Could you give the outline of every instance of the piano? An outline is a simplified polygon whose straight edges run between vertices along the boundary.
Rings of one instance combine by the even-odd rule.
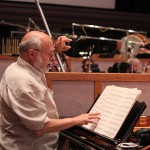
[[[115,137],[115,138],[112,139],[110,138],[88,129],[83,127],[84,126],[75,126],[60,132],[60,146],[59,150],[116,150],[120,150],[118,146],[121,143],[126,143],[131,141],[129,141],[133,132],[133,130],[138,120],[145,109],[146,108],[146,104],[144,102],[140,102],[136,101],[128,116],[125,120],[119,131]],[[142,148],[138,146],[137,149]]]

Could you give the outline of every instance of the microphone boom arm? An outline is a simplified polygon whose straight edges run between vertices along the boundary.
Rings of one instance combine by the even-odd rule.
[[[40,12],[42,18],[47,32],[50,37],[52,38],[52,35],[49,28],[46,20],[43,12],[38,0],[35,0],[35,1]],[[56,57],[58,61],[58,63],[63,73],[64,71],[65,73],[64,67],[63,69],[63,65],[59,56],[58,52],[56,52]]]

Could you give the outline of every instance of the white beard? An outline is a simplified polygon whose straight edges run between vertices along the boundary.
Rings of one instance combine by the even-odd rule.
[[[47,71],[49,70],[45,67],[43,67],[43,61],[45,60],[41,60],[43,59],[39,56],[41,55],[37,55],[37,57],[33,65],[36,69],[43,73],[49,72]]]

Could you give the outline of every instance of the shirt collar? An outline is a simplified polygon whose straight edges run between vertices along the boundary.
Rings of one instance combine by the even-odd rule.
[[[39,71],[27,62],[21,58],[19,56],[17,60],[18,65],[22,67],[23,68],[27,69],[36,79],[40,81],[41,80],[43,76],[46,76],[44,74]]]

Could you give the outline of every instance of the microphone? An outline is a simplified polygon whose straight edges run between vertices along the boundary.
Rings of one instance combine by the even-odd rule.
[[[68,35],[68,38],[75,39],[79,38],[78,37],[77,35]]]
[[[85,36],[72,35],[66,35],[67,37],[73,40],[78,41],[86,39],[83,37]]]
[[[87,39],[89,37],[87,36],[83,36],[81,35],[79,36],[75,34],[71,35],[67,33],[66,35],[65,33],[65,36],[73,40],[78,42],[78,41]]]

